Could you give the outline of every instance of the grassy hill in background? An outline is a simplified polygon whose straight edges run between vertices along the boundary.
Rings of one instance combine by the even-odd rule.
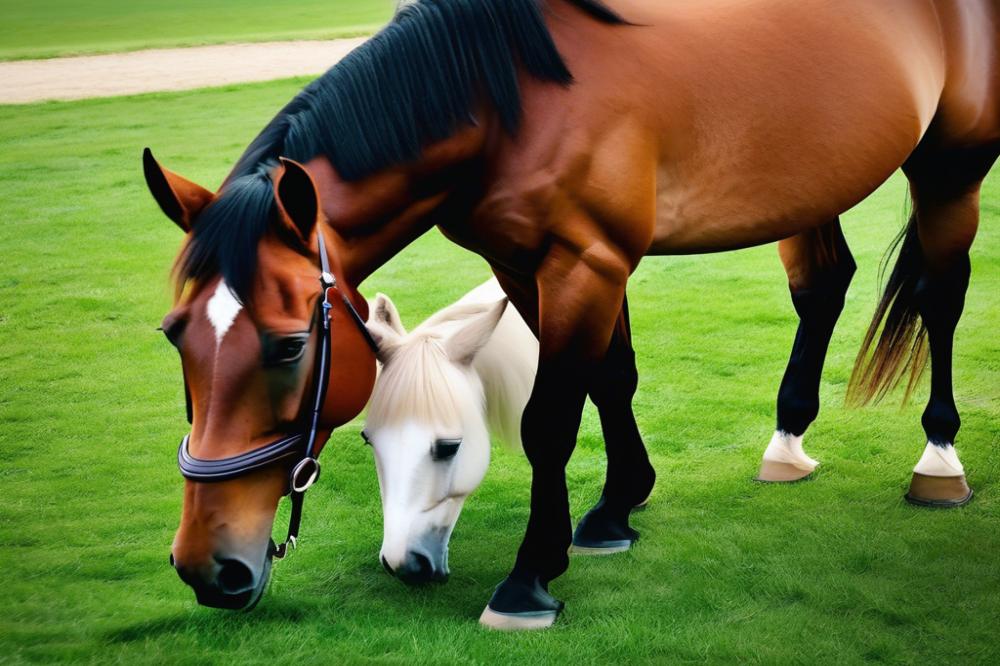
[[[374,32],[392,16],[395,0],[298,0],[288,3],[271,0],[135,0],[126,3],[121,0],[0,0],[0,60],[43,58],[75,54],[105,53],[152,48],[238,42],[346,37]]]

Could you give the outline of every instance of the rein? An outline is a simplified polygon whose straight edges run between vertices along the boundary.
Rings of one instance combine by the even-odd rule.
[[[291,511],[286,539],[279,545],[272,545],[272,554],[275,559],[283,559],[287,554],[289,545],[296,548],[305,493],[318,479],[320,472],[318,459],[317,442],[323,407],[328,389],[331,339],[330,314],[332,307],[331,292],[336,291],[345,305],[349,314],[374,351],[376,346],[367,329],[363,320],[350,301],[337,287],[336,279],[330,270],[329,259],[321,230],[317,230],[321,272],[319,279],[324,295],[317,308],[317,315],[320,321],[320,332],[313,376],[313,402],[308,418],[308,428],[250,451],[223,459],[205,460],[192,456],[188,447],[190,435],[184,437],[178,449],[178,466],[183,477],[191,481],[206,483],[222,482],[241,477],[279,462],[295,461],[289,479],[289,491]],[[185,380],[189,424],[192,420],[190,393]]]

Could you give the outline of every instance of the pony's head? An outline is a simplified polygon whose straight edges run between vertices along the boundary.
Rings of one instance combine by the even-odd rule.
[[[380,556],[384,567],[408,584],[447,579],[448,572],[448,543],[466,497],[479,486],[490,460],[490,440],[485,411],[483,385],[472,364],[478,352],[487,344],[507,306],[506,299],[487,304],[458,304],[445,309],[407,334],[395,307],[386,295],[377,295],[367,327],[377,344],[382,367],[368,410],[364,436],[373,449],[380,486],[384,520],[384,536]]]
[[[343,281],[333,231],[323,221],[311,176],[301,165],[285,160],[271,169],[229,181],[215,194],[159,166],[147,150],[143,161],[148,187],[164,212],[189,235],[178,262],[178,291],[175,306],[163,321],[163,332],[180,353],[189,406],[190,434],[183,451],[198,464],[232,458],[309,431],[313,412],[319,413],[316,455],[334,427],[348,421],[364,408],[375,378],[375,360],[362,328],[352,319],[352,304],[364,313],[366,304],[357,292]],[[278,502],[290,489],[291,468],[299,459],[290,454],[218,479],[186,480],[182,516],[169,558],[182,579],[193,588],[200,604],[228,608],[246,608],[256,603],[265,588],[275,547],[270,536]],[[339,285],[328,290],[321,284],[320,227],[324,227],[329,268]],[[330,326],[328,372],[320,371],[321,330],[326,317]],[[332,306],[328,313],[318,306],[326,296]],[[316,394],[319,386],[330,387],[324,394]]]

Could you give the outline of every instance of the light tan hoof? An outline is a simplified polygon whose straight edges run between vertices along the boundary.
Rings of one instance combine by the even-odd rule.
[[[551,627],[554,623],[558,615],[558,611],[542,611],[526,613],[503,613],[492,610],[488,605],[484,610],[479,619],[480,624],[491,629],[505,631],[539,630]]]
[[[971,500],[973,492],[968,486],[964,475],[947,477],[931,476],[913,472],[910,486],[905,498],[909,503],[920,506],[943,508],[953,508],[963,506]]]
[[[760,470],[755,480],[762,482],[777,483],[785,483],[798,481],[806,478],[812,474],[815,468],[807,469],[789,463],[772,461],[764,459],[762,462]]]

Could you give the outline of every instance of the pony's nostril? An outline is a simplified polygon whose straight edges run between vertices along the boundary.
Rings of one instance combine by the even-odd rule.
[[[413,575],[419,579],[425,580],[430,578],[433,572],[433,566],[429,558],[425,555],[421,553],[412,553],[415,564]]]
[[[254,575],[250,568],[241,561],[231,560],[220,560],[221,569],[217,576],[217,583],[220,590],[225,594],[234,595],[246,592],[254,588]]]
[[[381,563],[386,572],[390,574],[390,575],[394,575],[395,572],[389,564],[385,556],[381,556]]]
[[[434,579],[434,570],[433,565],[429,557],[422,553],[410,551],[407,556],[406,560],[402,566],[395,572],[398,578],[404,582],[410,584],[420,584],[429,582]]]

